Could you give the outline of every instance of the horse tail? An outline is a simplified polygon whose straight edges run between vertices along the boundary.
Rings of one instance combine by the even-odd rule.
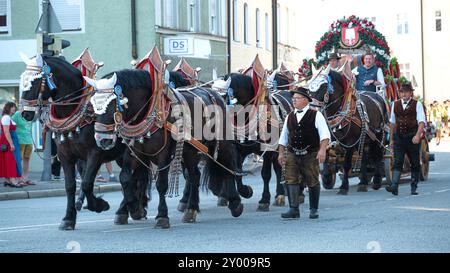
[[[220,146],[217,155],[217,162],[208,157],[206,159],[206,164],[203,170],[201,178],[202,189],[208,191],[208,189],[211,190],[214,195],[219,196],[225,195],[224,197],[229,195],[229,190],[227,185],[232,185],[235,181],[235,175],[231,174],[229,170],[235,171],[236,161],[236,155],[235,144],[230,141],[219,141],[215,144]],[[221,165],[218,164],[219,161]],[[209,155],[213,156],[212,154]]]
[[[375,162],[377,162],[383,159],[384,157],[384,146],[380,145],[381,144],[377,141],[370,140],[369,145],[369,157]],[[382,134],[384,134],[384,131],[380,132],[381,133],[376,134],[377,139],[381,141],[383,138],[382,139]]]

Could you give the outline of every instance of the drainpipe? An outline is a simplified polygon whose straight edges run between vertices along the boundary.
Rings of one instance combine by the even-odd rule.
[[[231,0],[228,0],[227,3],[227,74],[231,73],[231,31]]]
[[[423,18],[423,0],[420,1],[421,8],[420,6],[421,18],[421,47],[422,53],[421,51],[422,59],[422,82],[423,98],[424,104],[426,99],[425,92],[425,59],[424,40],[424,36],[423,31],[424,28],[423,23],[424,25]]]
[[[273,40],[272,47],[273,54],[272,56],[273,70],[277,69],[278,65],[278,27],[277,8],[277,0],[272,0],[272,21],[273,35],[272,42]]]
[[[131,22],[132,48],[132,57],[133,59],[137,59],[138,57],[137,50],[136,31],[136,0],[131,0]]]

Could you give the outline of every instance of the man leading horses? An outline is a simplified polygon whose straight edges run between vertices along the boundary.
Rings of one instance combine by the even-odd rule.
[[[405,153],[407,154],[411,163],[411,195],[417,195],[417,188],[420,172],[420,161],[419,157],[421,136],[426,122],[424,111],[422,103],[412,98],[414,90],[411,83],[409,82],[403,84],[400,90],[401,99],[394,102],[390,119],[391,127],[390,134],[391,132],[390,144],[394,149],[394,158],[393,177],[391,185],[387,186],[386,190],[394,195],[398,195],[398,184],[401,174],[404,162]]]
[[[286,166],[286,180],[288,197],[290,208],[288,212],[281,214],[282,218],[300,218],[299,203],[299,199],[300,183],[302,182],[307,185],[309,189],[310,219],[316,219],[319,217],[318,210],[320,191],[321,188],[319,180],[319,163],[324,163],[328,144],[331,138],[328,126],[322,113],[309,108],[309,104],[312,100],[306,88],[300,87],[292,93],[294,93],[292,98],[295,110],[289,114],[285,121],[281,134],[279,144],[279,162],[282,166]],[[287,159],[285,156],[286,146],[287,148]]]

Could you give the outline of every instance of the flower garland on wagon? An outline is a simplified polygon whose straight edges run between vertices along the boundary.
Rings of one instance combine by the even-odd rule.
[[[389,54],[390,50],[385,38],[382,34],[375,29],[375,25],[370,21],[366,19],[362,19],[353,15],[352,16],[338,20],[330,25],[329,31],[324,34],[316,44],[315,51],[316,55],[316,59],[318,66],[326,65],[328,55],[333,52],[336,48],[340,47],[340,45],[342,30],[346,28],[356,28],[362,45],[367,45],[376,56],[377,60],[376,65],[384,69],[387,69],[389,64],[390,58]]]

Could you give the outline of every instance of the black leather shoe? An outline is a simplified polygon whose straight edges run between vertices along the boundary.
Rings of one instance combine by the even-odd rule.
[[[290,219],[300,218],[300,213],[298,208],[290,208],[288,212],[287,213],[283,213],[282,212],[281,217],[287,219],[292,218]]]
[[[397,196],[398,194],[398,186],[392,186],[390,185],[386,187],[386,191],[390,192],[394,195]]]
[[[310,210],[310,214],[309,218],[312,219],[318,219],[319,217],[318,210],[316,209],[312,209]]]

